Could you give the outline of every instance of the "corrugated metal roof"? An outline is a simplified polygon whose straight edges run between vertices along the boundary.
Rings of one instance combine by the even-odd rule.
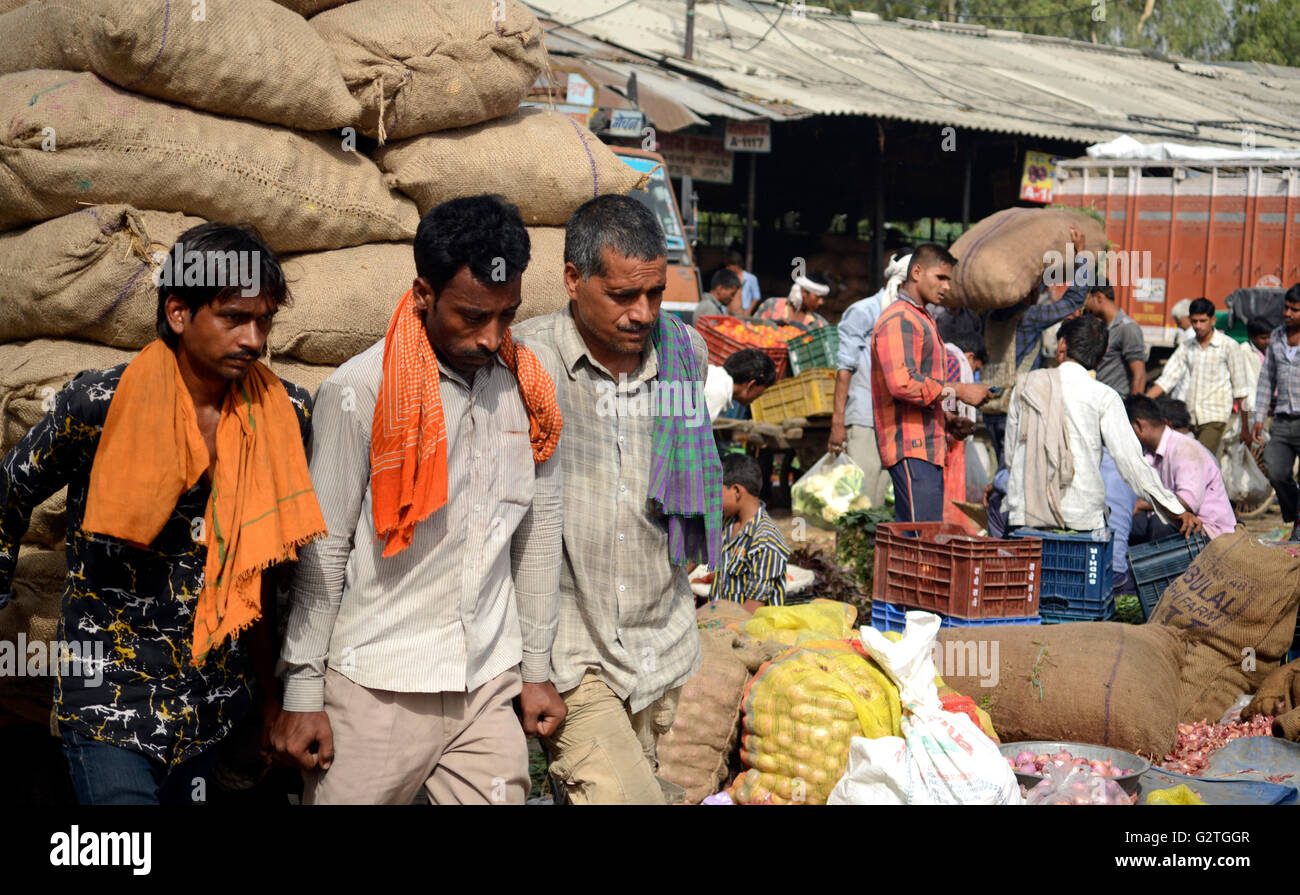
[[[1300,147],[1300,69],[1260,64],[1213,65],[1138,51],[973,26],[903,20],[883,23],[868,15],[831,15],[809,6],[801,19],[790,6],[746,0],[697,1],[694,59],[683,59],[685,6],[682,0],[529,0],[529,5],[550,20],[547,41],[553,53],[626,53],[622,63],[641,72],[657,64],[665,81],[654,88],[702,115],[783,119],[808,113],[869,115],[964,128],[1088,142],[1105,141],[1124,134],[1238,146],[1249,126],[1256,146]],[[664,72],[664,67],[708,83],[698,84]]]

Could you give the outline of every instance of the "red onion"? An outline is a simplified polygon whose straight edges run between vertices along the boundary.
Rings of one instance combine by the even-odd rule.
[[[1194,724],[1181,722],[1178,726],[1178,736],[1174,750],[1168,754],[1160,765],[1163,769],[1191,776],[1199,776],[1208,766],[1211,755],[1230,741],[1244,737],[1272,735],[1272,716],[1259,715],[1248,721],[1235,721],[1224,724],[1209,724],[1206,719]]]

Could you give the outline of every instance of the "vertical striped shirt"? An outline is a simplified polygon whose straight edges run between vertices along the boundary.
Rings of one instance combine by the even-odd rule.
[[[1271,335],[1260,370],[1254,405],[1255,418],[1261,420],[1274,413],[1300,414],[1300,346],[1289,346],[1284,326],[1275,330]]]
[[[1231,414],[1234,399],[1245,398],[1250,394],[1245,363],[1236,341],[1221,331],[1215,329],[1208,345],[1202,346],[1198,340],[1180,344],[1173,353],[1155,384],[1168,394],[1184,380],[1188,383],[1186,401],[1193,424],[1197,426],[1215,422],[1227,422]]]
[[[900,289],[899,298],[884,311],[876,322],[871,341],[871,387],[876,435],[883,468],[891,467],[908,457],[920,459],[938,466],[944,466],[946,450],[944,417],[937,403],[947,379],[946,365],[947,353],[932,316]]]
[[[709,597],[713,601],[723,599],[741,603],[747,600],[754,600],[779,607],[785,603],[787,566],[790,550],[778,527],[761,504],[755,516],[733,533],[729,531],[724,550],[725,560],[723,565],[714,575]]]
[[[525,682],[547,681],[555,624],[558,572],[555,561],[561,546],[560,468],[554,457],[539,466],[533,462],[527,415],[516,378],[498,357],[468,380],[439,362],[439,382],[448,451],[447,504],[416,525],[409,548],[384,559],[384,540],[375,538],[369,458],[372,421],[382,379],[384,340],[344,364],[320,386],[315,400],[319,412],[310,450],[310,470],[329,535],[301,549],[279,672],[285,679],[284,708],[293,711],[321,711],[326,665],[367,688],[412,693],[466,692],[519,665]]]

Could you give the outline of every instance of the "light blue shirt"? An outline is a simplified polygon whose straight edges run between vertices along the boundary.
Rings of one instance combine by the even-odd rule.
[[[845,425],[874,427],[871,387],[871,339],[874,326],[881,313],[884,288],[877,293],[853,304],[844,312],[838,325],[839,343],[837,363],[838,369],[852,371],[845,408]]]
[[[742,308],[748,310],[756,303],[762,300],[761,291],[756,275],[744,270],[741,276]]]

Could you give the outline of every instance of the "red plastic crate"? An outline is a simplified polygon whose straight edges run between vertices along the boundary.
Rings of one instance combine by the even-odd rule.
[[[708,349],[710,364],[720,366],[731,355],[743,349],[757,347],[743,343],[721,332],[716,328],[718,322],[734,319],[724,316],[705,316],[695,320],[694,324],[704,340]],[[759,348],[773,360],[776,370],[778,380],[785,375],[789,359],[788,349],[784,343],[776,347]]]
[[[941,523],[888,523],[877,526],[875,548],[874,599],[897,606],[927,610],[961,619],[1020,618],[1038,615],[1042,542],[1033,538],[1006,540],[968,536],[959,524]]]

